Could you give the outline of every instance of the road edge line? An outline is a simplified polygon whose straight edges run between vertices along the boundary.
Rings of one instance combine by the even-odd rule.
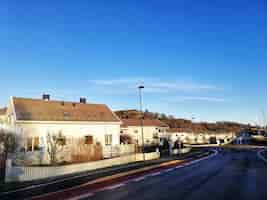
[[[267,164],[267,160],[262,154],[262,152],[266,151],[266,149],[262,150],[261,150],[257,152],[258,157],[262,160]]]

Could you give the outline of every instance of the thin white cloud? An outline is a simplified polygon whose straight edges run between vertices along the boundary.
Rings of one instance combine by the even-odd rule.
[[[126,79],[119,79],[97,80],[91,80],[90,83],[92,85],[108,89],[110,87],[111,87],[118,90],[126,90],[138,88],[136,87],[141,84],[145,86],[145,92],[156,93],[180,92],[178,91],[186,92],[211,91],[223,90],[221,89],[223,88],[213,85],[205,84],[197,83],[199,82],[187,81],[183,81],[171,80],[165,81],[157,79],[149,78],[128,78]]]
[[[170,102],[218,102],[218,103],[222,102],[226,102],[227,100],[223,98],[216,97],[200,96],[176,96],[178,97],[174,97],[167,100]]]

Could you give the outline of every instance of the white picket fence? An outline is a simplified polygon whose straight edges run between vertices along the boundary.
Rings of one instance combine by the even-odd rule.
[[[135,154],[109,159],[85,163],[68,165],[60,166],[36,167],[21,167],[11,166],[11,162],[9,159],[7,163],[5,182],[19,181],[27,181],[40,179],[53,177],[70,174],[75,173],[83,172],[97,169],[109,167],[119,165],[131,163],[143,160],[143,154],[139,153]],[[145,153],[145,159],[148,160],[159,159],[160,155],[157,151],[152,153]]]
[[[184,148],[180,149],[174,149],[172,152],[173,155],[182,154],[189,153],[191,150],[191,148]]]
[[[103,157],[105,158],[109,158],[121,156],[127,155],[135,153],[135,145],[133,144],[119,144],[121,145],[109,146],[104,146],[103,149]]]

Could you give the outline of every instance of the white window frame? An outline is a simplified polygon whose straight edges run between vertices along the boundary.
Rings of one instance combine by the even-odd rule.
[[[105,137],[105,145],[108,146],[112,145],[112,138],[113,140],[112,134],[106,134]]]

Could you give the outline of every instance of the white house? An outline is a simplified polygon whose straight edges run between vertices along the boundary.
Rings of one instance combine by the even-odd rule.
[[[26,138],[25,151],[31,151],[33,152],[46,147],[47,143],[47,134],[61,133],[65,138],[77,138],[84,139],[85,144],[100,144],[104,148],[110,146],[115,146],[120,144],[120,129],[121,121],[105,104],[98,104],[86,103],[86,98],[81,98],[79,102],[70,102],[50,100],[50,95],[43,95],[43,99],[36,99],[11,97],[8,105],[6,114],[7,118],[7,123],[12,127],[20,131]]]
[[[137,145],[142,145],[142,128],[143,126],[143,130],[144,144],[146,145],[153,144],[157,144],[159,143],[159,139],[163,137],[166,137],[166,132],[168,128],[169,128],[167,124],[164,123],[157,119],[143,119],[142,121],[138,119],[122,119],[121,134],[129,135]],[[142,122],[142,126],[141,125]]]

